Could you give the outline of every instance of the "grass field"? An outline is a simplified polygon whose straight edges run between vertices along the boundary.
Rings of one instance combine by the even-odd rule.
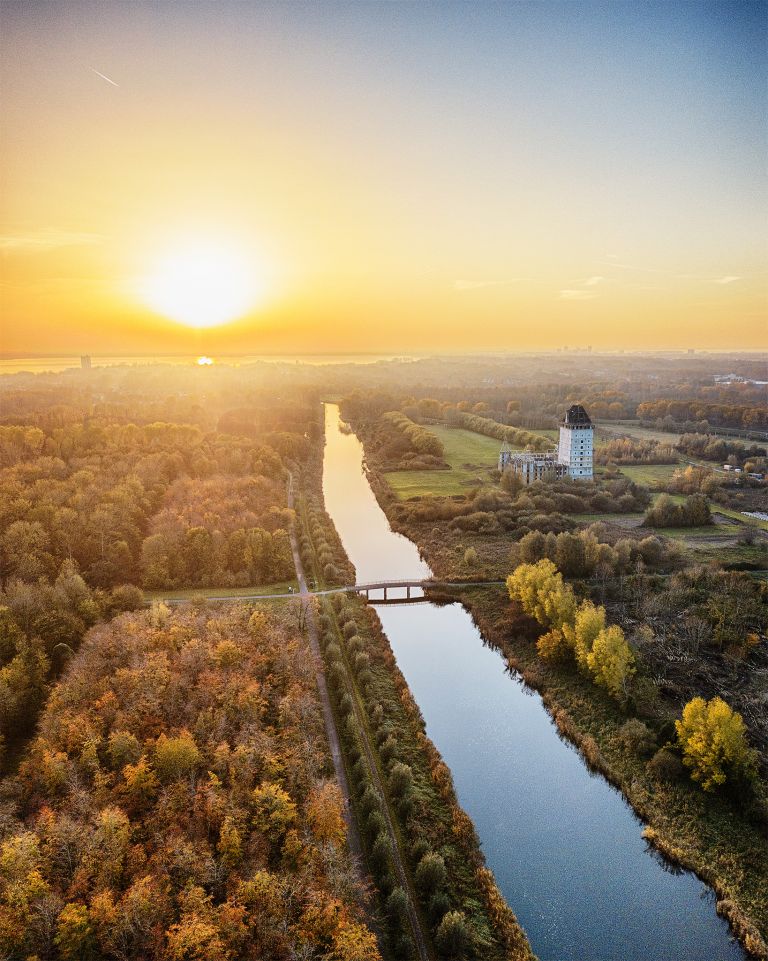
[[[628,528],[638,526],[640,526],[644,516],[643,512],[633,513],[609,513],[611,512],[597,513],[577,513],[568,515],[570,519],[576,521],[577,523],[587,525],[599,522],[608,523]]]
[[[268,594],[287,593],[291,587],[297,592],[298,584],[296,580],[290,580],[266,585],[260,585],[253,587],[224,587],[202,588],[149,590],[143,591],[146,601],[169,599],[177,599],[190,600],[196,597],[223,597],[232,598],[255,595]]]
[[[641,464],[643,465],[621,466],[619,471],[634,482],[652,488],[658,484],[667,484],[671,478],[675,470],[679,469],[680,464],[667,464],[655,465]]]
[[[472,487],[491,483],[489,472],[496,468],[501,445],[499,441],[465,429],[431,426],[430,430],[441,440],[445,449],[445,459],[452,469],[445,471],[405,471],[389,472],[384,475],[391,488],[399,499],[404,500],[418,496],[447,496],[463,493]]]
[[[654,531],[660,534],[674,539],[686,541],[705,540],[715,544],[720,541],[733,539],[743,532],[743,528],[738,523],[722,523],[697,527],[675,527],[655,528]]]

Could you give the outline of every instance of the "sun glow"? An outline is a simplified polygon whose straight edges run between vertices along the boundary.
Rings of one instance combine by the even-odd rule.
[[[139,283],[139,296],[153,310],[185,325],[196,328],[207,328],[231,322],[243,316],[257,303],[263,292],[253,265],[240,249],[222,243],[194,240],[177,245],[158,258],[150,272]]]

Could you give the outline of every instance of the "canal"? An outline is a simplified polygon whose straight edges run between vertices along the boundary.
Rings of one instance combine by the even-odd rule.
[[[715,912],[714,894],[695,875],[670,868],[641,838],[642,824],[617,790],[587,768],[577,751],[561,738],[540,699],[485,642],[466,610],[459,604],[440,606],[425,604],[377,608],[398,664],[423,714],[428,734],[451,769],[459,802],[475,823],[489,867],[542,961],[737,961],[745,956]],[[392,531],[363,473],[363,449],[355,435],[340,430],[338,406],[327,403],[323,487],[327,509],[356,568],[358,581],[427,577],[431,572],[410,540]]]

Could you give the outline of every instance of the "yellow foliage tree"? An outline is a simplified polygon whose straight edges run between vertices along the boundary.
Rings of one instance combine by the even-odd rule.
[[[232,817],[227,815],[224,819],[220,832],[220,836],[217,848],[224,866],[230,869],[237,867],[242,859],[242,841],[240,833]]]
[[[332,782],[324,782],[312,791],[307,807],[307,818],[314,836],[321,842],[329,842],[338,845],[342,844],[346,836],[346,827],[343,817],[343,798],[337,785]]]
[[[333,938],[333,949],[330,957],[335,961],[380,961],[381,956],[378,949],[376,939],[370,930],[364,925],[351,920],[343,920]]]
[[[680,721],[676,721],[677,736],[683,751],[683,762],[691,771],[691,778],[700,784],[705,791],[712,791],[726,782],[728,775],[751,776],[755,768],[754,753],[749,747],[746,737],[746,729],[741,715],[733,711],[727,703],[717,696],[706,702],[702,697],[696,697],[686,704]]]
[[[542,625],[558,628],[573,620],[576,604],[572,589],[564,581],[553,562],[545,558],[533,564],[521,564],[507,577],[507,586],[510,598],[520,603],[526,614],[533,617]]]
[[[253,818],[255,827],[272,840],[279,840],[288,828],[296,819],[297,809],[289,794],[278,785],[272,782],[265,782],[254,790],[252,795],[254,810]]]
[[[168,781],[182,778],[193,773],[200,760],[200,754],[194,738],[188,731],[183,731],[176,737],[167,737],[164,733],[160,735],[155,746],[155,767],[162,781]]]
[[[634,656],[621,628],[617,625],[612,625],[600,631],[595,639],[591,650],[587,656],[587,664],[596,684],[606,689],[614,698],[619,699],[623,696],[627,679],[635,673]]]
[[[59,915],[56,934],[54,941],[60,956],[65,961],[82,961],[83,958],[90,957],[95,946],[94,933],[89,918],[88,908],[84,904],[71,903],[65,905]]]
[[[585,671],[590,669],[589,657],[595,641],[599,635],[606,627],[606,613],[603,607],[594,605],[591,601],[585,600],[576,610],[573,623],[563,625],[563,632],[574,653],[576,661],[580,668]]]

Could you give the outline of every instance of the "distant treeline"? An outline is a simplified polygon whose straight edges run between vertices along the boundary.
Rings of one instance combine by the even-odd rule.
[[[766,447],[755,444],[748,446],[742,443],[733,442],[706,434],[694,433],[688,433],[682,435],[677,445],[678,450],[690,456],[707,460],[717,463],[732,462],[741,465],[749,461],[753,462],[766,459]]]
[[[765,405],[759,406],[744,406],[732,404],[710,403],[697,400],[662,400],[641,402],[637,407],[637,417],[643,420],[653,421],[668,418],[677,423],[706,421],[710,426],[719,426],[733,428],[755,428],[768,427],[768,409]]]

